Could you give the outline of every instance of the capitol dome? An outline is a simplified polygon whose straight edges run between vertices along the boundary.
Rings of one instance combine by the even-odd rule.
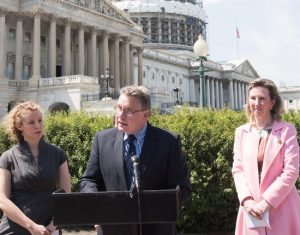
[[[202,0],[182,0],[178,1],[172,0],[122,0],[120,1],[113,1],[113,4],[119,8],[129,13],[132,20],[136,23],[141,26],[145,35],[144,43],[145,47],[161,49],[175,49],[192,50],[192,46],[197,39],[199,34],[202,34],[206,39],[206,15],[202,4]]]

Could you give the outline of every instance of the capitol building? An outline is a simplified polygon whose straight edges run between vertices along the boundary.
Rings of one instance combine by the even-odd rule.
[[[204,63],[205,70],[204,89],[200,89],[199,63],[193,51],[193,46],[200,34],[207,40],[207,25],[209,24],[202,0],[134,0],[128,1],[83,0],[0,0],[0,118],[4,116],[15,103],[24,100],[34,100],[47,112],[62,110],[112,111],[121,87],[132,84],[144,85],[150,90],[152,106],[164,112],[172,111],[175,104],[184,104],[199,107],[200,96],[205,96],[206,106],[216,109],[227,107],[237,110],[242,109],[246,99],[247,83],[259,76],[247,59],[236,59],[224,62],[216,62],[209,59]]]

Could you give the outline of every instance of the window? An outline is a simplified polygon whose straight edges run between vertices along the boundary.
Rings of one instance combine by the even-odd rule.
[[[182,85],[182,79],[180,79],[179,82],[180,85]]]
[[[24,35],[24,42],[31,42],[31,33],[29,32],[25,32]]]
[[[56,39],[56,47],[59,48],[60,48],[60,40],[58,39]]]
[[[172,77],[172,83],[175,83],[175,79],[176,78]]]
[[[163,74],[161,78],[162,79],[162,83],[165,79],[164,75]]]
[[[13,80],[14,79],[15,65],[14,63],[8,63],[7,66],[7,77],[9,80]]]
[[[46,46],[46,37],[45,36],[41,36],[41,38],[40,36],[41,46]]]
[[[146,71],[143,71],[143,76],[145,79],[146,75]]]
[[[9,80],[13,80],[15,75],[15,54],[14,54],[11,52],[7,54],[7,77]]]
[[[9,28],[8,31],[8,39],[15,39],[16,37],[16,30],[13,28]]]
[[[29,80],[30,76],[30,71],[31,69],[29,65],[24,65],[24,72],[23,70],[24,75],[23,79],[25,80]]]
[[[25,80],[29,80],[29,79],[31,75],[31,74],[32,58],[29,56],[24,56],[23,61],[23,79]]]
[[[289,104],[292,104],[293,102],[293,100],[289,100]]]

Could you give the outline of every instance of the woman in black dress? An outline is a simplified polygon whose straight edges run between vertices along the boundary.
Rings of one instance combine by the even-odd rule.
[[[2,154],[0,158],[0,208],[3,212],[3,216],[0,225],[0,235],[25,235],[29,234],[40,235],[50,235],[53,229],[52,220],[53,214],[51,196],[52,192],[59,187],[67,192],[71,191],[70,177],[67,162],[67,158],[63,150],[46,142],[43,138],[44,134],[44,128],[42,116],[39,106],[31,102],[23,102],[14,107],[10,112],[7,118],[8,123],[6,126],[9,133],[18,143],[10,149]]]

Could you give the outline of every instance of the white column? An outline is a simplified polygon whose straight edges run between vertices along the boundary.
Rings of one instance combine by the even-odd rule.
[[[143,61],[142,56],[143,48],[139,48],[141,47],[137,48],[138,56],[138,85],[143,85]]]
[[[237,95],[238,97],[237,86],[237,81],[234,81],[234,102],[235,104],[234,109],[238,109],[238,98]]]
[[[114,76],[115,82],[114,86],[115,88],[114,90],[115,94],[119,94],[120,88],[120,55],[119,38],[119,37],[117,34],[114,38]]]
[[[100,63],[100,72],[99,70],[100,75],[104,75],[105,74],[105,70],[109,68],[109,60],[110,56],[108,42],[108,33],[107,31],[103,31],[102,34],[102,40],[100,44],[100,59],[99,57]],[[113,68],[110,68],[111,73],[115,72],[114,71]]]
[[[114,75],[115,70],[115,66],[114,61],[115,61],[114,57],[115,53],[114,42],[113,38],[110,38],[108,45],[109,47],[109,66],[110,70]],[[105,74],[105,72],[102,73]]]
[[[22,80],[23,76],[22,70],[23,66],[23,20],[21,16],[17,16],[17,20],[16,35],[16,65],[15,67],[16,71],[14,80]]]
[[[157,14],[159,14],[158,17],[157,32],[157,37],[158,43],[161,43],[162,36],[161,33],[161,20],[160,13]]]
[[[188,89],[189,93],[188,91],[189,97],[189,101],[194,102],[199,102],[197,101],[196,101],[196,97],[197,97],[196,93],[195,84],[195,80],[193,79],[188,79],[188,83],[189,85]],[[203,105],[202,107],[204,106],[202,102],[202,106]]]
[[[125,71],[126,85],[130,85],[131,84],[130,79],[130,62],[129,45],[129,38],[126,37],[124,41],[125,57]]]
[[[200,103],[199,105],[202,109],[204,106],[204,98],[205,94],[204,89],[204,85],[203,80],[204,80],[203,76],[199,76],[199,97],[200,95],[199,99]]]
[[[212,99],[211,104],[212,108],[216,108],[215,101],[215,91],[216,93],[215,86],[215,80],[213,77],[211,80],[212,91],[211,96],[211,101]]]
[[[245,100],[245,104],[247,104],[248,100],[248,92],[247,88],[248,84],[246,83],[245,82],[244,87]]]
[[[220,84],[220,108],[223,108],[224,106],[224,98],[223,87],[223,83],[221,79]]]
[[[241,101],[242,109],[244,107],[245,101],[245,93],[244,86],[244,82],[242,82],[241,85]]]
[[[169,42],[167,43],[171,43],[171,19],[168,19],[168,36]]]
[[[40,38],[41,24],[41,20],[39,12],[34,15],[34,30],[33,47],[33,51],[32,72],[32,81],[29,82],[34,86],[37,86],[38,84],[38,79],[39,79],[41,75],[40,74]]]
[[[234,86],[232,78],[230,81],[229,88],[229,93],[230,103],[230,107],[233,109],[235,109],[234,92]]]
[[[84,26],[80,24],[78,34],[79,47],[78,50],[79,50],[78,57],[79,64],[78,65],[79,69],[79,73],[80,75],[84,75],[85,63],[84,45]]]
[[[130,79],[130,84],[135,84],[134,75],[134,65],[133,60],[134,62],[133,51],[133,47],[131,44],[129,49],[130,63],[129,61],[130,71],[129,75]]]
[[[63,75],[70,75],[71,73],[71,62],[70,64],[71,58],[71,31],[70,22],[68,21],[65,22],[64,35],[64,44],[63,61]]]
[[[208,76],[206,82],[206,86],[207,90],[206,88],[207,94],[207,107],[210,107],[211,105],[211,99],[210,84],[210,80]]]
[[[124,42],[120,42],[119,47],[119,57],[120,73],[120,86],[123,87],[127,85],[128,85],[126,80],[125,67],[125,47]]]
[[[5,72],[6,63],[5,60],[5,47],[4,45],[6,37],[5,22],[5,15],[3,11],[1,9],[0,14],[0,80],[4,79],[6,77]]]
[[[241,81],[239,81],[238,84],[238,101],[239,107],[238,108],[239,110],[242,109],[242,102],[243,104],[242,99],[241,85]]]
[[[91,71],[92,69],[91,74],[93,77],[97,77],[97,42],[96,38],[97,40],[97,35],[95,29],[92,29],[91,36],[91,48],[92,46],[91,57],[92,61],[91,62],[92,66]]]
[[[179,22],[176,23],[177,31],[176,29],[177,35],[177,44],[180,44],[180,26]]]
[[[50,20],[49,40],[49,76],[52,77],[56,77],[56,18],[54,17],[53,16]]]
[[[220,92],[219,81],[218,79],[215,80],[216,86],[216,94],[215,92],[216,96],[216,108],[219,109],[220,107],[220,95],[219,97]]]
[[[188,36],[187,30],[188,32],[187,28],[187,24],[184,24],[185,38],[185,43],[186,45],[188,41],[188,37],[187,34]]]

